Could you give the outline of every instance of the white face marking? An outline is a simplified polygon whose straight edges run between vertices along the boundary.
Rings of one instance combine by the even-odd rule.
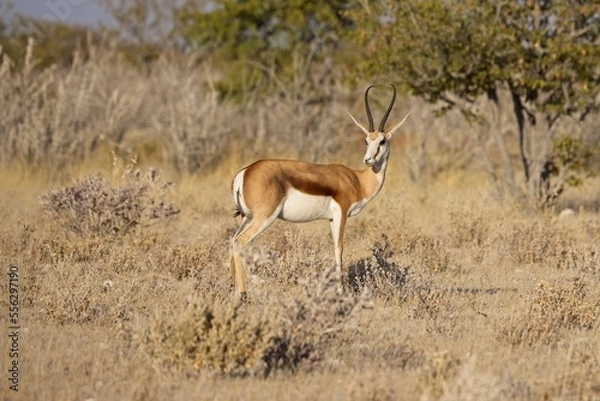
[[[332,218],[331,209],[332,198],[327,196],[310,195],[299,191],[293,188],[290,188],[284,201],[282,209],[279,216],[282,220],[294,222],[307,222],[317,220],[328,220]]]
[[[367,146],[366,152],[364,158],[364,162],[367,166],[371,167],[377,163],[385,157],[388,151],[388,140],[383,133],[379,132],[375,132],[365,137]]]

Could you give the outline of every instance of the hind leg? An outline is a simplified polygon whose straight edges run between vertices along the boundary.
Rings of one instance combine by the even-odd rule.
[[[275,221],[281,210],[281,205],[268,217],[255,216],[243,227],[233,236],[231,249],[233,264],[233,269],[230,263],[230,272],[235,274],[236,281],[240,296],[243,301],[246,297],[246,275],[241,258],[240,251],[254,238],[270,226]]]
[[[238,229],[235,233],[229,247],[229,276],[233,286],[235,286],[235,268],[234,253],[233,246],[234,242],[233,239],[237,238],[240,234],[242,232],[245,230],[252,219],[248,216],[244,216],[242,221]]]

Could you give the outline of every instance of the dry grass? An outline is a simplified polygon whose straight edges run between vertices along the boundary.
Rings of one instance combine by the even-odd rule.
[[[332,257],[328,227],[319,223],[300,225],[277,223],[244,252],[250,272],[250,304],[238,305],[226,273],[227,240],[237,225],[231,216],[227,183],[214,187],[214,182],[228,182],[228,170],[203,179],[191,177],[176,179],[170,195],[182,211],[178,218],[117,237],[65,237],[35,198],[51,186],[35,175],[5,176],[11,189],[0,198],[2,266],[6,270],[11,262],[19,266],[22,323],[20,396],[24,399],[238,399],[524,399],[594,399],[600,397],[599,281],[600,277],[599,216],[584,210],[567,220],[521,211],[488,200],[484,188],[447,187],[441,183],[425,189],[403,183],[394,171],[386,189],[359,217],[350,220],[347,236],[347,279],[356,289],[340,296],[327,275]],[[11,396],[6,386],[1,387],[2,398]],[[3,297],[1,307],[7,311],[7,299]],[[392,170],[401,163],[392,158]]]

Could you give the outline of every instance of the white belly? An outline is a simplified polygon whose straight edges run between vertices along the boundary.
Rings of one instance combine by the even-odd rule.
[[[279,216],[281,219],[292,222],[306,222],[325,219],[329,221],[332,217],[332,212],[333,202],[331,197],[325,196],[309,195],[294,189],[290,187]]]

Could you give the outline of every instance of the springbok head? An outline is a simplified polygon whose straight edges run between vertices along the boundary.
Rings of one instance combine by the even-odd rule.
[[[348,112],[355,124],[365,133],[367,149],[363,161],[368,167],[372,167],[383,162],[389,155],[389,141],[394,133],[399,129],[410,113],[410,111],[399,124],[385,130],[385,125],[394,105],[396,97],[396,87],[392,84],[389,85],[393,88],[392,98],[380,122],[378,129],[375,131],[373,118],[369,102],[369,92],[374,85],[370,85],[365,92],[365,104],[366,112],[369,123],[368,129]]]

